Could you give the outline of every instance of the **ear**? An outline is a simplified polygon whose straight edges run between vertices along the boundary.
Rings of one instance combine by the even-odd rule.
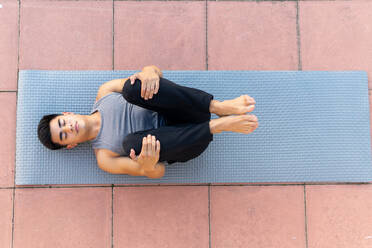
[[[68,144],[66,148],[68,149],[72,149],[78,145],[79,144],[73,144],[71,145],[70,143],[69,146]]]

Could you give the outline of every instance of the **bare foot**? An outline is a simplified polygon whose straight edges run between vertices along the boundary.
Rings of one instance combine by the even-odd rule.
[[[244,115],[231,116],[227,116],[216,119],[211,120],[210,123],[210,129],[212,134],[215,133],[219,133],[224,131],[228,131],[247,134],[252,133],[258,126],[258,120],[256,116],[254,115],[248,115],[242,114]]]
[[[254,110],[256,102],[253,98],[247,95],[241,95],[241,96],[231,100],[226,100],[219,103],[219,108],[216,114],[219,116],[235,115],[239,115],[251,112]]]

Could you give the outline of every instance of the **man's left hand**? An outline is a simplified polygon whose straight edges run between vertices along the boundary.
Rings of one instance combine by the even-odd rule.
[[[136,79],[139,79],[141,82],[141,97],[145,99],[145,100],[152,99],[153,95],[158,93],[159,88],[159,84],[160,78],[158,74],[155,70],[142,70],[142,71],[131,76],[130,79],[132,85],[134,84]]]
[[[135,153],[134,149],[131,149],[130,154],[130,158],[135,161],[139,163],[144,171],[150,171],[150,172],[155,170],[155,166],[158,162],[160,157],[160,141],[155,139],[157,138],[156,137],[149,134],[148,136],[143,138],[142,145],[142,149],[139,156],[136,156]]]

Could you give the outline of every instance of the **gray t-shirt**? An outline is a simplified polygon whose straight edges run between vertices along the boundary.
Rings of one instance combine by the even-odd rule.
[[[92,114],[97,111],[99,111],[101,115],[101,127],[97,137],[93,140],[91,142],[93,149],[97,149],[102,148],[110,150],[121,155],[125,155],[122,145],[124,139],[129,133],[133,133],[139,131],[158,128],[165,125],[164,117],[156,112],[128,103],[124,98],[121,93],[113,92],[103,97],[94,104],[91,113]]]

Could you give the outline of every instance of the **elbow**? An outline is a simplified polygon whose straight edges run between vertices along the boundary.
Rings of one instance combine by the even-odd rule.
[[[165,174],[165,168],[164,164],[158,164],[158,169],[157,167],[154,171],[146,173],[144,174],[149,178],[154,179],[158,179],[162,178]]]
[[[165,173],[165,169],[163,169],[160,174],[159,172],[155,178],[159,179],[163,177]]]
[[[160,163],[158,164],[159,168],[158,177],[156,178],[162,178],[165,174],[165,165],[162,163]]]
[[[164,172],[162,173],[157,172],[155,173],[150,173],[146,175],[148,178],[155,179],[159,179],[163,177],[165,173]]]

